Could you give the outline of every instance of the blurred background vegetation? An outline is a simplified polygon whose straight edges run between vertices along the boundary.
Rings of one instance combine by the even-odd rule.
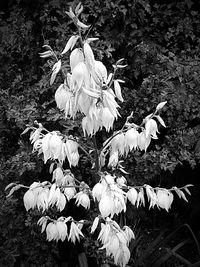
[[[147,232],[154,236],[167,229],[172,230],[184,223],[188,223],[198,237],[200,221],[200,104],[200,5],[198,1],[186,0],[166,1],[128,0],[103,1],[99,0],[83,0],[84,9],[81,20],[91,25],[90,36],[100,38],[93,45],[95,56],[107,66],[108,70],[112,72],[112,66],[118,59],[123,58],[128,66],[119,72],[119,78],[124,79],[123,94],[125,100],[120,111],[121,117],[116,123],[115,129],[119,129],[129,114],[133,111],[135,123],[140,123],[143,117],[149,114],[159,102],[169,101],[161,114],[167,126],[167,129],[160,129],[159,139],[153,141],[146,155],[138,151],[128,155],[124,163],[129,174],[127,178],[130,184],[141,184],[148,183],[154,186],[182,186],[189,183],[195,185],[188,203],[176,200],[169,214],[155,210],[151,212],[145,209],[138,211],[130,209],[127,215],[128,222],[143,236]],[[38,214],[34,212],[26,213],[22,203],[23,192],[18,192],[10,199],[6,199],[4,190],[5,186],[11,182],[16,181],[28,185],[34,181],[50,179],[48,172],[48,166],[44,166],[40,158],[33,154],[29,143],[28,136],[20,136],[27,124],[32,124],[36,120],[43,123],[48,130],[58,129],[62,131],[70,131],[75,134],[81,132],[79,126],[64,120],[54,101],[54,93],[62,79],[59,75],[53,86],[49,85],[50,70],[46,60],[39,58],[38,53],[43,52],[42,47],[45,43],[51,45],[55,51],[62,51],[68,39],[75,30],[65,13],[70,5],[76,6],[79,1],[53,0],[1,0],[0,19],[0,69],[0,204],[0,266],[61,266],[61,261],[56,244],[48,244],[36,225]],[[90,165],[83,156],[77,175],[91,179]],[[100,146],[103,137],[98,135],[98,142]]]

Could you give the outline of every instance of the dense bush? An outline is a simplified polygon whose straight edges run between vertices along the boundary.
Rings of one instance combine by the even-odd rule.
[[[173,1],[161,4],[157,1],[96,1],[83,1],[84,7],[83,21],[92,25],[90,34],[100,39],[93,47],[97,56],[111,69],[114,62],[120,58],[125,58],[128,67],[122,70],[120,75],[125,81],[124,92],[125,104],[120,112],[122,116],[116,124],[116,129],[120,128],[126,117],[133,109],[134,113],[134,121],[139,123],[141,116],[148,115],[159,102],[167,100],[168,106],[163,115],[167,126],[167,130],[161,130],[160,138],[150,146],[148,153],[143,155],[139,152],[129,155],[125,162],[131,178],[132,183],[142,183],[157,178],[158,183],[163,186],[166,182],[163,178],[163,173],[169,172],[173,173],[177,166],[187,163],[194,169],[199,163],[200,148],[199,144],[200,130],[200,105],[199,87],[200,67],[199,63],[200,33],[199,6],[189,1]],[[5,199],[4,187],[10,182],[17,181],[28,185],[35,180],[45,180],[48,172],[43,165],[42,161],[33,155],[27,137],[19,136],[27,124],[31,124],[37,120],[50,130],[66,127],[66,131],[79,134],[80,130],[77,126],[63,120],[63,115],[59,113],[53,100],[53,96],[59,82],[59,77],[53,86],[49,87],[49,64],[37,57],[43,44],[49,44],[57,51],[63,48],[74,26],[66,19],[64,11],[68,10],[68,4],[76,6],[77,1],[67,4],[64,0],[50,1],[34,1],[20,0],[10,2],[2,6],[0,32],[1,44],[1,71],[0,75],[1,85],[0,146],[1,158],[0,162],[1,166],[1,224],[2,232],[0,239],[4,245],[0,249],[4,253],[0,260],[2,265],[13,266],[15,259],[23,258],[19,266],[54,266],[50,254],[54,254],[54,247],[48,248],[46,243],[38,238],[35,234],[38,230],[33,223],[32,232],[26,228],[29,220],[34,221],[32,217],[28,218],[21,204],[22,193],[9,200]],[[77,175],[88,175],[90,171],[90,165],[84,159]],[[41,243],[44,251],[43,257],[39,258],[36,249]],[[107,136],[99,136],[98,143],[102,142]],[[180,176],[179,185],[185,184],[185,180]],[[25,240],[32,240],[31,245],[27,248]]]

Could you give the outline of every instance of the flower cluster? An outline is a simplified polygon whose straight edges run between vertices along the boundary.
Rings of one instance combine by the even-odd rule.
[[[65,208],[66,202],[66,198],[64,194],[61,191],[59,187],[57,187],[55,183],[50,186],[48,182],[38,183],[40,182],[34,182],[30,187],[28,191],[24,194],[23,201],[24,199],[24,205],[27,211],[31,209],[35,209],[37,207],[38,210],[42,210],[43,213],[46,210],[50,207],[56,205],[57,209],[61,211]]]
[[[46,228],[47,241],[51,241],[53,240],[57,241],[59,240],[64,241],[67,237],[69,242],[70,241],[74,243],[77,241],[75,240],[80,241],[80,236],[84,236],[81,230],[82,227],[84,222],[83,221],[75,222],[71,216],[67,217],[68,218],[62,217],[52,221],[47,224],[49,217],[47,216],[43,216],[45,217],[41,217],[38,221],[38,225],[42,226],[41,232],[44,232]],[[68,228],[67,223],[70,222],[70,229],[68,234]]]
[[[124,267],[129,262],[130,256],[130,251],[128,247],[130,241],[135,238],[135,236],[133,232],[128,226],[124,226],[122,230],[119,225],[116,222],[109,218],[106,218],[105,223],[101,223],[101,230],[98,237],[98,240],[102,242],[103,246],[103,247],[100,248],[106,250],[106,256],[109,256],[114,258],[114,262],[116,265]]]
[[[150,145],[151,139],[158,139],[157,135],[158,131],[158,127],[155,118],[162,124],[162,126],[166,127],[165,123],[159,115],[151,114],[144,119],[144,121],[145,127],[139,126],[135,124],[132,125],[128,123],[129,124],[125,125],[128,129],[116,132],[115,132],[109,142],[107,141],[106,140],[104,144],[108,142],[108,143],[105,148],[109,148],[110,155],[108,165],[110,167],[116,167],[119,161],[119,157],[127,155],[129,151],[135,150],[137,149],[146,151],[149,145]],[[139,133],[139,129],[141,130]]]
[[[145,206],[145,194],[146,194],[149,204],[149,208],[154,208],[155,206],[159,209],[165,209],[167,212],[170,209],[174,199],[174,196],[172,192],[173,191],[181,198],[187,201],[184,191],[189,194],[190,194],[188,187],[192,185],[188,185],[182,188],[182,190],[175,187],[171,188],[172,189],[158,188],[153,188],[149,185],[145,184],[144,186],[137,189],[133,187],[129,188],[127,192],[127,198],[131,203],[132,205],[136,205],[137,207],[141,205]]]
[[[126,194],[120,187],[118,183],[116,183],[114,177],[109,174],[105,175],[103,175],[100,181],[93,187],[92,192],[93,198],[99,202],[99,210],[103,218],[105,218],[109,216],[113,217],[115,215],[113,214],[118,214],[123,211],[125,212],[126,210]]]
[[[114,91],[108,86],[111,80],[112,76],[107,74],[107,70],[105,66],[102,62],[95,60],[93,52],[89,43],[90,39],[84,42],[83,48],[75,48],[70,55],[70,63],[71,73],[68,73],[65,82],[59,86],[55,94],[55,100],[59,109],[64,110],[66,117],[75,117],[78,111],[85,115],[82,120],[82,127],[85,135],[93,135],[100,129],[103,127],[108,131],[112,128],[114,121],[119,116],[118,110],[119,106],[115,99],[116,97],[122,101],[121,88],[118,80],[114,80]]]
[[[31,143],[33,143],[33,151],[38,151],[38,155],[39,154],[43,153],[44,156],[44,160],[45,164],[49,159],[57,160],[62,164],[67,157],[70,166],[75,166],[78,164],[79,158],[78,148],[78,144],[77,142],[66,137],[64,140],[63,136],[57,131],[49,132],[45,135],[40,132],[44,129],[42,127],[38,127],[40,128],[34,130],[31,134],[30,137]]]

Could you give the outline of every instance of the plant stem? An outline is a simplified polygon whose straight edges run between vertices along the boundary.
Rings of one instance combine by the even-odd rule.
[[[100,168],[99,163],[99,153],[97,147],[96,138],[94,134],[92,137],[92,140],[94,145],[95,151],[94,149],[95,153],[95,179],[97,183],[99,179],[99,172]]]

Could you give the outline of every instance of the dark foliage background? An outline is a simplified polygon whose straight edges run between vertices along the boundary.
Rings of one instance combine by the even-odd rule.
[[[93,45],[95,56],[104,62],[111,72],[113,62],[124,57],[128,67],[119,73],[119,77],[124,79],[123,94],[125,101],[121,109],[121,118],[116,124],[116,129],[120,127],[127,116],[133,109],[134,115],[134,121],[138,123],[155,108],[160,101],[169,101],[161,114],[168,128],[160,130],[159,140],[152,142],[147,154],[136,152],[129,155],[125,161],[126,168],[130,174],[128,179],[130,183],[135,184],[151,183],[157,185],[170,187],[175,185],[180,186],[192,182],[195,186],[189,199],[189,204],[176,201],[168,218],[170,222],[167,226],[172,228],[187,221],[198,233],[200,222],[199,193],[200,187],[199,176],[200,144],[200,13],[200,4],[196,1],[187,0],[165,1],[131,0],[106,1],[94,0],[85,0],[82,20],[91,25],[91,37],[99,37],[99,41]],[[10,199],[6,199],[4,189],[8,183],[15,181],[28,185],[36,180],[44,180],[49,179],[48,172],[40,159],[33,155],[27,136],[21,136],[22,131],[36,120],[41,121],[49,130],[58,129],[66,131],[65,125],[74,133],[81,130],[77,126],[63,120],[62,114],[57,110],[53,96],[61,79],[59,75],[54,86],[49,86],[50,69],[45,60],[39,58],[38,53],[42,51],[42,45],[49,44],[57,51],[61,51],[69,37],[75,29],[64,13],[69,7],[77,5],[78,1],[71,2],[64,0],[17,0],[1,1],[0,24],[0,69],[0,87],[0,177],[0,266],[57,266],[58,258],[56,246],[45,242],[45,236],[41,235],[36,225],[38,213],[34,212],[27,214],[23,206],[23,192],[18,192]],[[140,214],[142,222],[147,227],[154,227],[152,220],[160,230],[165,227],[166,216],[161,215],[158,211],[153,215],[144,210]],[[83,176],[89,173],[90,166],[83,157],[82,164],[76,175]],[[135,214],[131,210],[128,217],[131,223]],[[102,141],[101,135],[98,141]]]

